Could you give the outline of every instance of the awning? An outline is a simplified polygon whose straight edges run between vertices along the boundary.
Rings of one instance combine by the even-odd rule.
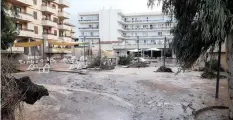
[[[72,46],[80,44],[88,44],[88,42],[66,42],[55,40],[48,40],[49,45],[50,44],[64,46]]]
[[[25,42],[20,42],[14,43],[15,47],[29,47],[40,46],[42,44],[42,40],[39,40],[39,41]]]
[[[160,49],[156,48],[150,48],[145,51],[162,51]]]

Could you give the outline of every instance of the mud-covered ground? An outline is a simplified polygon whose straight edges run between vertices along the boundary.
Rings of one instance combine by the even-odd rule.
[[[39,74],[36,72],[17,73],[17,77],[28,75],[35,83],[44,85],[48,89],[50,94],[48,97],[44,97],[34,105],[28,105],[24,104],[24,109],[22,113],[25,120],[193,120],[194,118],[192,114],[192,108],[197,110],[204,107],[214,105],[228,105],[227,81],[223,78],[220,82],[220,98],[215,101],[215,80],[200,79],[200,72],[191,72],[179,73],[178,75],[174,75],[174,73],[157,73],[153,72],[159,67],[137,68],[123,68],[117,67],[116,69],[109,71],[88,71],[88,75],[82,75],[75,73],[51,72],[48,74]],[[227,110],[212,110],[201,114],[200,116],[195,119],[199,120],[227,120]],[[177,71],[177,68],[173,68],[174,71]]]

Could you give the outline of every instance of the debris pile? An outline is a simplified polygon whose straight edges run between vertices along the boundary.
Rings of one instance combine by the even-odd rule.
[[[158,72],[173,72],[171,68],[167,68],[166,66],[162,66],[160,67],[155,71]]]

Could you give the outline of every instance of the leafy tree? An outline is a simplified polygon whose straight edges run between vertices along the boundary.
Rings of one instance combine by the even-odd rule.
[[[14,42],[15,38],[18,34],[18,32],[17,31],[14,23],[15,23],[13,18],[9,17],[9,11],[11,11],[11,10],[7,3],[6,4],[6,0],[2,0],[1,3],[1,49],[5,50],[6,49],[10,46],[10,44]]]
[[[184,68],[189,67],[198,59],[201,54],[206,52],[210,48],[220,42],[225,42],[226,44],[227,61],[228,67],[227,71],[228,75],[228,85],[229,95],[231,99],[230,110],[230,119],[233,119],[233,1],[231,0],[148,0],[148,6],[153,7],[156,2],[162,3],[162,9],[163,13],[168,14],[175,17],[177,21],[177,25],[172,31],[174,36],[172,44],[173,48],[176,52],[176,56],[180,65]]]

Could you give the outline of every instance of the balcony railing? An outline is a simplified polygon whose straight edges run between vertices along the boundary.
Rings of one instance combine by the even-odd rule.
[[[42,19],[42,25],[46,26],[57,27],[57,22],[53,20],[46,18],[44,19]]]
[[[34,37],[34,30],[22,28],[20,28],[19,31],[20,31],[18,36],[27,37]]]
[[[99,35],[89,35],[85,36],[82,35],[78,37],[99,37]]]
[[[173,27],[157,27],[143,28],[126,28],[122,27],[123,30],[149,30],[162,29],[171,29]]]
[[[34,20],[34,19],[33,15],[25,12],[16,12],[15,15],[12,13],[10,13],[10,16],[15,17],[20,20],[27,21],[29,21],[30,22]]]
[[[125,45],[113,44],[113,49],[123,49],[127,48],[128,49],[136,49],[138,46],[137,44],[127,44]],[[140,49],[153,48],[154,47],[158,48],[162,48],[165,46],[162,44],[141,44],[139,43],[139,47]]]
[[[90,20],[91,19],[87,20],[79,20],[79,22],[96,22],[100,20],[98,19],[94,19]]]
[[[41,9],[42,11],[52,13],[57,14],[57,12],[56,8],[43,4],[42,6],[41,4]]]
[[[63,11],[59,10],[58,13],[58,15],[59,17],[70,18],[70,13]]]
[[[81,29],[99,29],[99,27],[80,27],[82,28],[78,28]]]
[[[59,29],[68,30],[72,29],[71,28],[70,26],[65,23],[59,23],[58,26]]]
[[[57,34],[56,33],[44,32],[41,34],[46,35],[52,35],[57,36]]]
[[[167,20],[160,19],[158,20],[126,20],[122,19],[123,22],[130,23],[134,23],[147,22],[166,22]]]
[[[64,6],[69,7],[70,5],[70,3],[66,0],[59,0],[59,4]]]

